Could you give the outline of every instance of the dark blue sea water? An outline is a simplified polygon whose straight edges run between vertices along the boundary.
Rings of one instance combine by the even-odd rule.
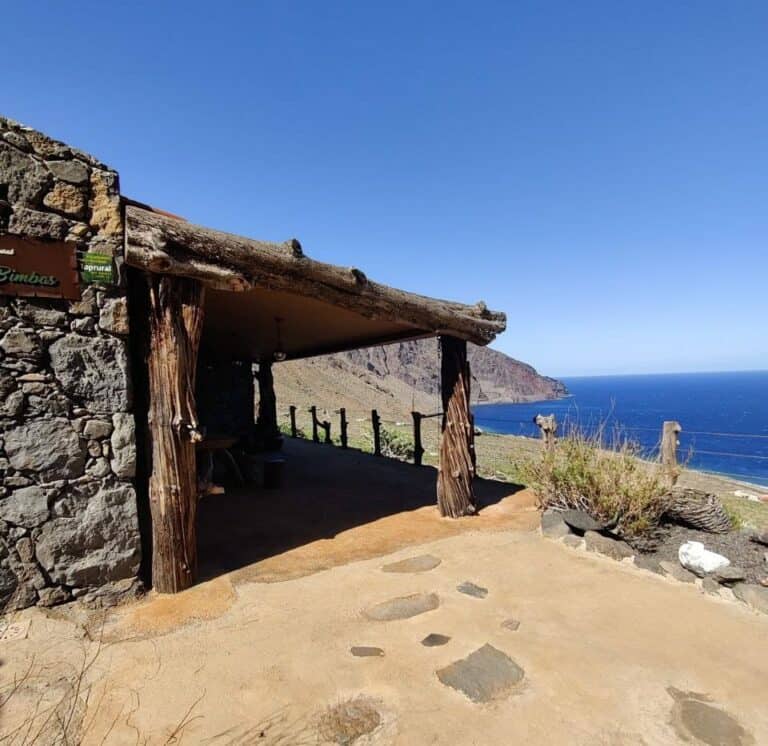
[[[569,378],[563,379],[572,396],[563,400],[520,404],[488,404],[475,407],[476,424],[484,430],[512,434],[538,436],[538,431],[531,421],[536,414],[555,414],[559,422],[576,423],[589,431],[605,420],[619,424],[629,437],[639,442],[648,451],[657,452],[663,420],[676,420],[682,425],[680,457],[685,459],[690,451],[689,467],[722,474],[768,487],[768,372],[751,372],[641,375]]]

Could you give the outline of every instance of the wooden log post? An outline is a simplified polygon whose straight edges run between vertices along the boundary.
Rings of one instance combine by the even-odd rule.
[[[290,405],[289,410],[290,421],[291,435],[292,438],[298,438],[298,432],[296,420],[296,411],[297,409],[295,405]]]
[[[317,409],[318,408],[314,405],[310,407],[309,411],[311,415],[312,427],[312,438],[313,442],[318,443],[320,442],[318,427]]]
[[[339,411],[340,417],[340,439],[341,447],[345,450],[348,446],[348,423],[346,413],[346,409],[342,407]]]
[[[557,428],[557,422],[554,414],[548,416],[542,415],[537,415],[533,421],[538,427],[546,450],[550,450],[555,448]]]
[[[176,593],[189,587],[195,582],[197,570],[196,518],[198,498],[195,443],[202,440],[195,405],[195,377],[203,317],[204,287],[191,279],[150,274],[147,278],[149,289],[149,347],[147,357],[149,388],[149,406],[148,417],[152,459],[149,486],[150,507],[152,522],[152,580],[155,590],[160,593]]]
[[[661,446],[660,450],[662,466],[671,485],[674,486],[679,476],[679,471],[677,457],[677,449],[679,445],[679,435],[682,430],[680,423],[676,421],[665,421],[663,424]]]
[[[279,447],[280,433],[278,425],[276,398],[274,387],[274,381],[271,360],[259,362],[257,378],[259,389],[259,399],[257,423],[265,438],[267,448]]]
[[[332,444],[331,431],[331,423],[328,421],[323,421],[319,423],[324,432],[324,443],[328,444]]]
[[[418,466],[422,466],[424,450],[422,443],[421,431],[422,415],[420,412],[413,411],[412,413],[414,436],[414,463]]]
[[[472,485],[473,467],[471,450],[472,432],[470,405],[470,380],[468,376],[466,340],[444,335],[440,338],[441,358],[441,390],[443,407],[442,432],[437,487],[437,503],[441,515],[454,518],[474,514],[477,509]]]
[[[376,409],[371,410],[371,417],[373,434],[374,448],[374,455],[381,456],[381,443],[380,428],[381,422],[380,417]]]

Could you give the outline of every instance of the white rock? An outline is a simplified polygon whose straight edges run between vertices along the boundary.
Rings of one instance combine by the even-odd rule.
[[[690,541],[681,545],[678,553],[680,564],[684,567],[697,575],[702,576],[714,572],[730,565],[730,560],[721,555],[706,549],[701,542]]]

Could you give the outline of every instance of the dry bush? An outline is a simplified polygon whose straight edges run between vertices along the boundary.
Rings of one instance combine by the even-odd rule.
[[[644,459],[640,446],[616,429],[608,439],[604,427],[600,425],[592,435],[573,427],[565,437],[559,440],[553,449],[544,449],[540,455],[521,460],[515,466],[517,473],[536,493],[543,509],[582,509],[598,521],[616,522],[616,531],[626,537],[640,536],[656,527],[666,509],[669,499],[669,484],[661,465]]]
[[[359,696],[355,698],[348,699],[328,708],[321,717],[318,724],[319,734],[325,742],[329,742],[343,746],[350,746],[358,739],[373,732],[382,722],[382,718],[375,701],[363,696]]]

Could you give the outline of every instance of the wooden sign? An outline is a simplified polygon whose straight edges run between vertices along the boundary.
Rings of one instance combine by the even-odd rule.
[[[55,242],[41,241],[8,234],[0,236],[0,295],[77,299],[81,297],[77,267],[76,244],[72,242]]]

